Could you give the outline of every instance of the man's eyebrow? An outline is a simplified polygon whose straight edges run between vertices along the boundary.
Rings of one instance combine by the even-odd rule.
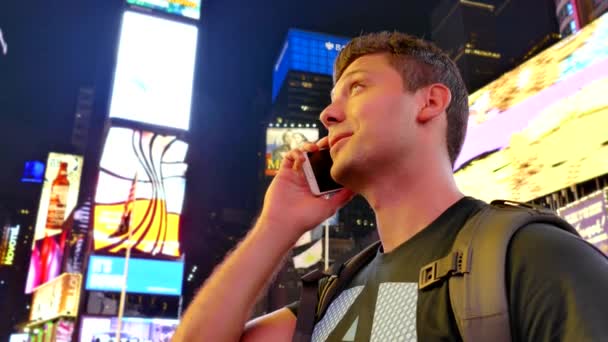
[[[336,84],[342,80],[351,77],[356,74],[363,73],[368,73],[368,70],[361,68],[357,69],[354,69],[349,71],[342,75]],[[334,86],[331,91],[330,94],[330,98],[333,99],[335,94],[335,86]]]

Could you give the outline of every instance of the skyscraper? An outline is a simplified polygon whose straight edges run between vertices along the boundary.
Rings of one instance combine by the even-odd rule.
[[[432,31],[431,38],[440,47],[455,61],[459,68],[470,93],[495,79],[518,64],[559,40],[557,23],[554,15],[555,9],[552,0],[529,2],[514,0],[452,0],[442,2],[434,10],[431,16]]]

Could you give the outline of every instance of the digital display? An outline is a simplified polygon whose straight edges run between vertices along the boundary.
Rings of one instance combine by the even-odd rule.
[[[138,6],[152,9],[166,13],[198,20],[200,18],[201,0],[127,0],[127,3]]]
[[[120,340],[131,342],[170,341],[179,323],[178,319],[162,319],[138,318],[124,317],[122,321]],[[116,341],[117,322],[117,318],[113,317],[87,317],[85,316],[82,321],[80,337],[80,342],[107,342]]]
[[[132,248],[132,253],[149,256],[180,257],[179,224],[184,199],[185,185],[187,143],[175,136],[158,134],[152,132],[112,126],[108,133],[100,163],[100,169],[94,202],[94,250],[99,253],[124,254],[128,245],[129,227],[132,235],[132,241],[136,241]]]
[[[266,133],[266,167],[265,174],[268,176],[274,176],[278,171],[285,155],[291,150],[299,147],[306,142],[316,142],[319,138],[319,132],[317,128],[267,128]]]
[[[16,254],[18,251],[18,245],[20,229],[20,225],[16,225],[14,226],[5,226],[0,232],[0,266],[12,266],[14,263]]]
[[[129,261],[126,291],[130,293],[167,295],[179,296],[182,292],[183,270],[183,262],[179,261],[172,261],[148,259],[130,258]],[[87,290],[114,292],[122,292],[122,287],[125,263],[125,258],[121,257],[116,257],[96,255],[90,257],[85,286]]]
[[[294,29],[290,29],[287,34],[287,38],[279,55],[273,71],[273,81],[272,100],[274,101],[289,70],[294,70],[332,76],[333,72],[333,65],[337,56],[344,46],[349,42],[349,38],[342,37],[306,31]]]
[[[69,317],[77,317],[78,308],[80,300],[80,295],[82,275],[78,274],[63,273],[62,275],[36,288],[33,294],[30,315],[30,321],[43,321],[62,316]]]
[[[573,226],[584,239],[593,244],[604,253],[608,255],[608,212],[607,208],[608,202],[607,200],[608,190],[600,190],[576,201],[564,207],[557,210],[558,214]]]
[[[111,98],[110,116],[143,123],[187,130],[189,126],[191,107],[191,102],[198,30],[195,26],[128,11],[124,13],[118,51],[117,61]]]
[[[50,153],[47,161],[45,174],[36,221],[32,251],[26,285],[26,293],[31,293],[34,288],[58,276],[60,272],[63,255],[63,247],[68,233],[63,224],[74,208],[78,199],[83,161],[81,156],[68,154]]]
[[[20,182],[33,183],[42,183],[44,179],[44,163],[40,161],[26,161],[23,174]]]
[[[608,99],[605,95],[608,90],[608,50],[605,43],[608,39],[608,16],[603,16],[576,34],[568,37],[470,96],[470,108],[469,127],[462,152],[456,163],[456,181],[465,193],[488,201],[498,197],[525,202],[608,173]]]

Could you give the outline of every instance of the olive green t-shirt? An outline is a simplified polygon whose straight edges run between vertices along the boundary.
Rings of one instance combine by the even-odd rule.
[[[456,236],[467,220],[486,204],[466,196],[449,208],[426,228],[391,252],[384,254],[380,248],[374,259],[360,271],[340,294],[336,295],[325,313],[315,325],[312,341],[462,341],[451,307],[447,281],[424,291],[418,291],[419,268],[448,254]],[[535,224],[522,228],[512,239],[506,266],[512,337],[518,341],[594,341],[608,338],[608,263],[605,257],[576,237],[555,227]],[[289,306],[297,315],[297,304]]]

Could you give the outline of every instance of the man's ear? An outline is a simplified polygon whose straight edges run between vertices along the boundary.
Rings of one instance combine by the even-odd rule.
[[[447,110],[447,108],[451,102],[451,91],[444,84],[436,83],[420,89],[423,105],[418,114],[417,119],[418,123],[425,123],[435,118]]]

